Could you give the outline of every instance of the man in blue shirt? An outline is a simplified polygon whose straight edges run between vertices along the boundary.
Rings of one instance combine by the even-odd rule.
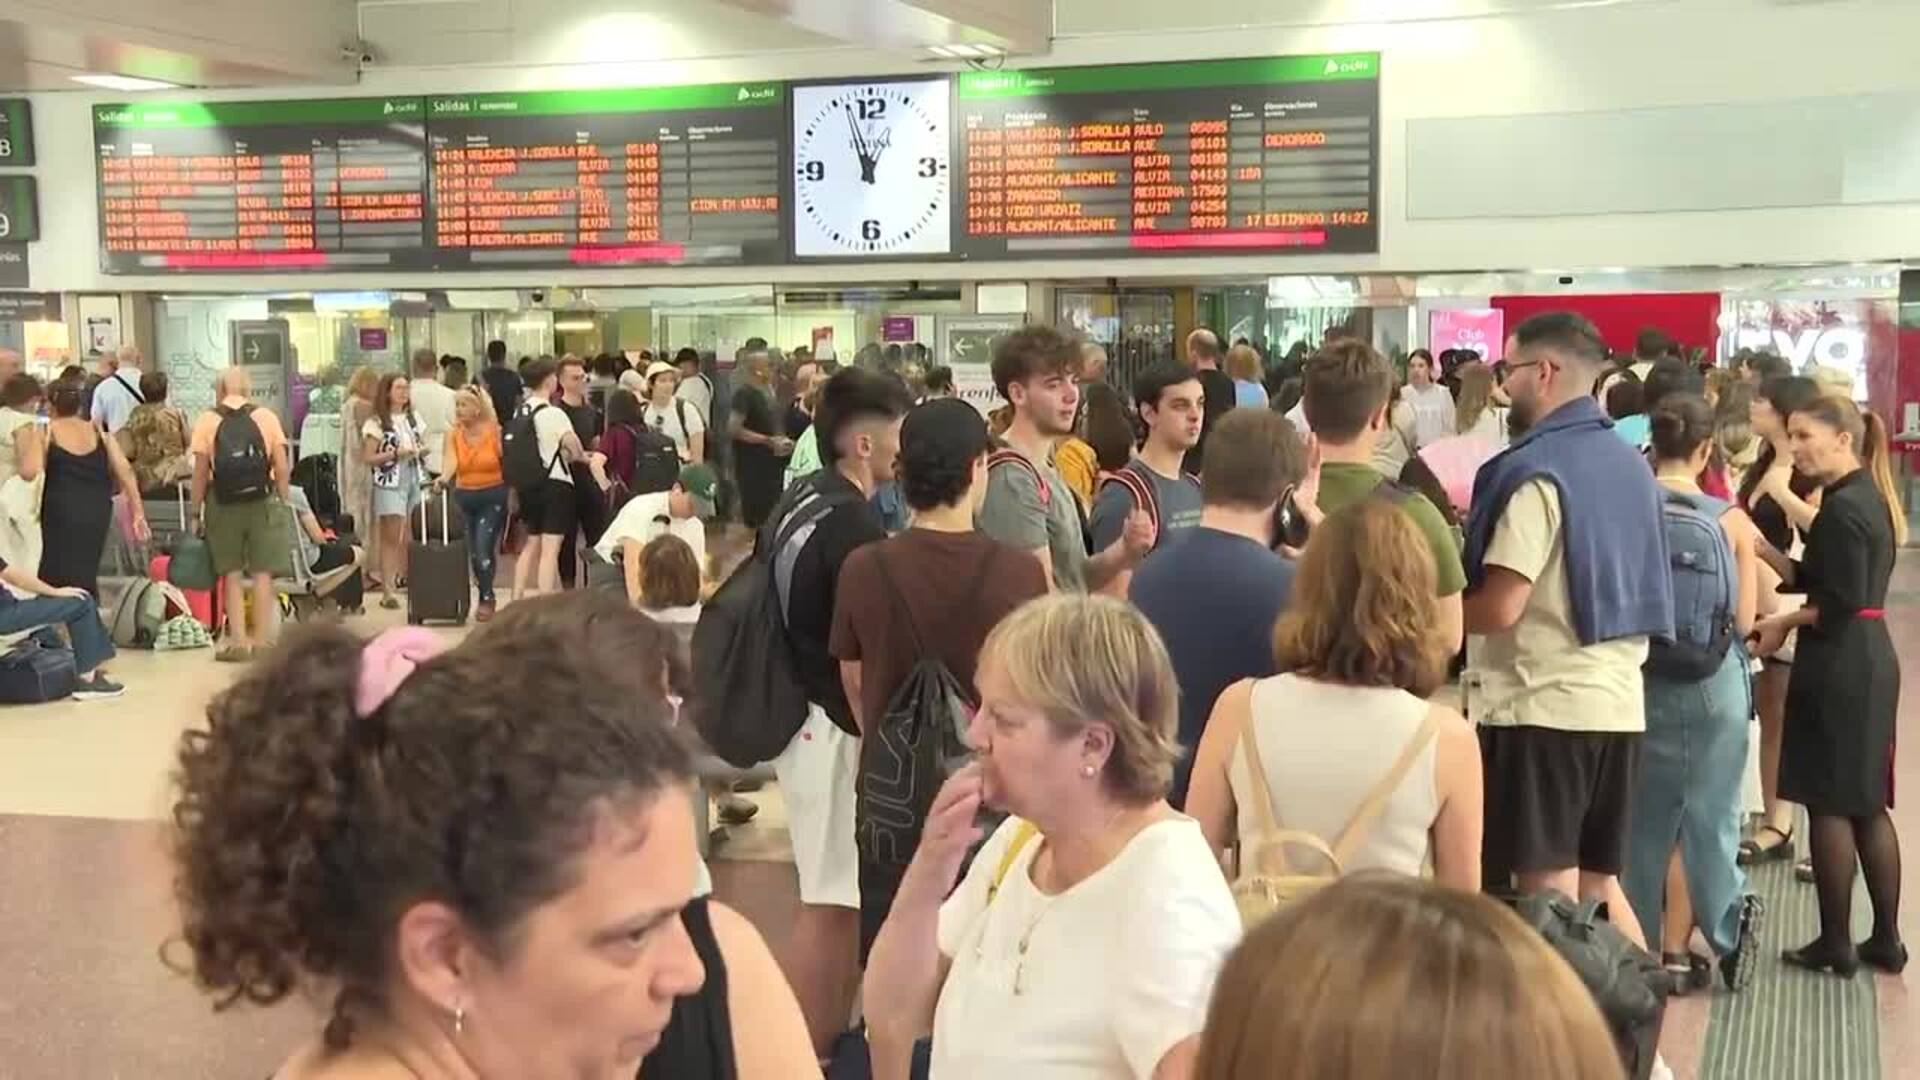
[[[1219,693],[1240,680],[1274,675],[1273,628],[1288,600],[1295,567],[1273,551],[1275,510],[1289,487],[1299,481],[1306,457],[1299,437],[1289,420],[1268,410],[1239,409],[1222,418],[1209,439],[1206,470],[1201,480],[1203,507],[1198,525],[1153,552],[1133,575],[1129,595],[1165,640],[1180,691],[1179,740],[1182,749],[1169,802],[1183,808],[1192,766],[1192,755]]]

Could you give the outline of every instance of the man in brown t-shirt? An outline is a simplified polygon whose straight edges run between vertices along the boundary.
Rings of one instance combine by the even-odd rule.
[[[853,551],[840,571],[830,645],[863,737],[872,736],[890,701],[922,658],[939,660],[971,694],[977,656],[988,633],[1008,612],[1048,591],[1043,568],[1031,554],[1000,543],[973,529],[974,514],[986,491],[991,440],[980,413],[960,399],[935,399],[911,410],[903,422],[896,466],[900,491],[913,514],[909,530]],[[875,865],[862,850],[860,872],[862,958],[887,914],[906,864]]]

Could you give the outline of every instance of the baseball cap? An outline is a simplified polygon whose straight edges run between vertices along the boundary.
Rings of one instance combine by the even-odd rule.
[[[618,379],[618,386],[642,397],[647,396],[648,383],[638,370],[629,370],[622,373]]]
[[[645,372],[645,379],[649,386],[658,375],[665,374],[678,374],[678,370],[673,364],[656,360],[647,366]]]
[[[691,498],[694,504],[696,516],[702,519],[710,519],[716,515],[715,496],[717,482],[713,469],[703,464],[696,463],[683,466],[680,472],[678,482]]]

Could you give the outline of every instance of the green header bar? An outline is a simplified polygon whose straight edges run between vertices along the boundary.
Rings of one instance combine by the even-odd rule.
[[[430,98],[427,111],[433,118],[452,118],[501,116],[537,116],[656,112],[741,107],[775,107],[784,101],[784,86],[778,83],[723,84],[468,95]]]
[[[979,99],[1140,90],[1169,90],[1329,81],[1372,80],[1379,78],[1380,53],[1372,52],[1285,57],[962,73],[957,79],[961,99]]]
[[[220,102],[216,103],[158,103],[95,105],[94,116],[96,128],[152,128],[235,127],[290,124],[377,123],[399,120],[418,120],[425,116],[425,99],[414,97]]]

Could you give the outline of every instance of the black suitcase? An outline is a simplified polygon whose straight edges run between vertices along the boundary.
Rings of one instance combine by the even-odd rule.
[[[293,484],[303,490],[316,517],[325,527],[336,528],[343,509],[338,479],[337,457],[330,453],[319,453],[301,457],[293,467],[291,478]]]
[[[449,496],[444,491],[425,495],[413,523],[425,539],[416,539],[410,544],[407,595],[407,615],[409,624],[418,625],[430,622],[466,623],[471,603],[469,546],[465,539],[453,534],[450,526],[455,515]],[[438,504],[438,529],[428,530],[437,523],[430,520],[429,507]]]
[[[35,704],[65,699],[74,693],[78,680],[75,656],[69,648],[45,646],[34,638],[26,638],[0,658],[0,704]]]

